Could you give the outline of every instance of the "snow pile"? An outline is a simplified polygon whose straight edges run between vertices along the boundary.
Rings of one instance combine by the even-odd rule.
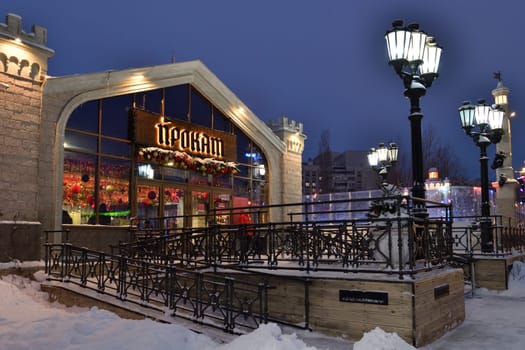
[[[153,349],[202,350],[242,350],[246,349],[263,350],[315,350],[315,347],[309,347],[294,334],[283,334],[276,324],[263,325],[250,334],[239,337],[229,344],[217,344],[210,338],[174,324],[164,324],[149,320],[132,320],[122,319],[113,313],[93,307],[89,309],[76,307],[69,308],[57,303],[49,303],[48,293],[40,292],[40,283],[15,275],[7,275],[0,278],[0,350],[25,349],[53,350],[60,349],[135,350]],[[45,277],[41,271],[35,274],[37,281]]]
[[[519,261],[514,261],[511,269],[509,275],[509,290],[520,289],[521,289],[525,288],[525,265],[523,262]]]
[[[297,338],[296,334],[283,334],[279,326],[273,323],[260,325],[258,329],[249,334],[237,338],[230,343],[219,347],[218,350],[246,349],[255,350],[275,350],[279,349],[286,350],[315,350],[315,347],[309,347],[301,340]]]
[[[384,331],[377,326],[375,329],[369,332],[365,333],[361,340],[354,344],[353,350],[416,350],[416,348],[412,346],[407,343],[396,333],[388,333]]]
[[[69,308],[57,303],[49,303],[47,293],[40,292],[40,283],[16,275],[0,276],[0,350],[26,349],[103,350],[138,350],[153,349],[204,350],[340,350],[351,350],[351,346],[334,346],[333,338],[326,337],[313,346],[307,345],[308,337],[300,333],[285,334],[277,324],[262,325],[251,333],[237,338],[228,344],[218,344],[205,335],[195,333],[179,325],[158,323],[150,320],[125,320],[110,312],[96,308]],[[525,297],[525,263],[516,261],[509,275],[509,290],[499,292],[477,289],[475,298],[467,299],[467,318],[464,324],[435,342],[424,347],[425,350],[440,349],[522,349],[525,342],[522,301]],[[353,350],[416,350],[395,333],[388,333],[376,327],[354,344]],[[46,275],[41,271],[33,274],[37,281],[43,281]],[[11,263],[0,268],[11,268]]]

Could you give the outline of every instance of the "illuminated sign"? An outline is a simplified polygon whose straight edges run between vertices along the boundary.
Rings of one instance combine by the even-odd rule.
[[[192,124],[186,121],[174,119],[168,119],[157,114],[135,109],[132,111],[134,124],[133,133],[133,140],[138,144],[146,146],[153,146],[187,153],[191,155],[235,162],[237,157],[236,146],[236,136],[232,134]]]
[[[221,138],[208,135],[206,132],[192,131],[184,128],[178,127],[176,123],[170,121],[166,122],[164,121],[164,117],[160,117],[160,122],[154,125],[157,129],[157,145],[161,147],[170,148],[190,153],[210,156],[221,159],[224,157],[224,142]]]

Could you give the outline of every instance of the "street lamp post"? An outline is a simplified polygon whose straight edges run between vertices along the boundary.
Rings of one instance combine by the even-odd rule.
[[[423,159],[421,125],[422,114],[419,102],[420,98],[425,95],[427,89],[438,76],[438,70],[442,49],[431,36],[420,30],[418,24],[409,24],[406,28],[401,20],[392,22],[392,29],[386,32],[385,36],[389,58],[389,63],[402,80],[405,88],[404,95],[410,100],[410,113],[409,117],[411,128],[412,160],[412,196],[418,198],[425,199]],[[427,215],[425,201],[415,202],[414,214],[423,217]]]
[[[395,213],[399,209],[399,199],[391,198],[400,195],[396,185],[392,184],[388,184],[387,179],[389,168],[391,167],[397,162],[399,149],[395,143],[391,143],[387,146],[381,142],[377,148],[371,148],[368,154],[368,161],[370,166],[377,172],[381,179],[381,187],[382,195],[381,199],[377,199],[373,200],[369,209],[369,217],[377,218],[388,213],[391,214]]]
[[[398,146],[394,143],[390,143],[387,148],[384,143],[380,143],[377,148],[371,148],[368,154],[368,161],[370,166],[377,171],[381,178],[381,184],[383,189],[387,183],[386,180],[388,173],[388,169],[396,163],[398,158]]]
[[[492,252],[493,248],[492,229],[490,215],[489,184],[488,173],[488,163],[487,148],[491,143],[496,144],[501,141],[503,134],[503,119],[504,113],[497,104],[492,106],[485,104],[484,100],[480,99],[475,107],[468,101],[464,102],[458,109],[462,127],[466,134],[471,137],[480,150],[481,205],[481,219],[480,223],[481,235],[481,246],[482,252]]]

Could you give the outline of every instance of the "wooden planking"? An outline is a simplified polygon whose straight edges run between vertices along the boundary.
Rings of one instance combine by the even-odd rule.
[[[332,335],[346,336],[356,340],[362,337],[363,333],[379,327],[389,332],[395,332],[410,342],[413,328],[412,319],[412,281],[395,282],[383,281],[331,280],[313,280],[310,289],[311,310],[310,315],[310,322],[313,329],[328,333]],[[380,305],[361,303],[343,302],[339,301],[339,293],[341,289],[346,290],[373,291],[384,292],[388,294],[388,305]]]
[[[525,254],[517,254],[503,258],[498,258],[478,259],[475,263],[475,273],[476,283],[478,287],[499,290],[504,290],[508,289],[508,275],[509,269],[513,262],[517,260],[521,261],[525,260]]]
[[[475,262],[475,277],[477,286],[482,288],[486,288],[498,290],[505,290],[508,288],[507,281],[507,259],[483,259]]]
[[[427,279],[420,280],[416,282],[414,287],[415,293],[414,318],[415,323],[414,332],[415,342],[416,346],[421,346],[427,344],[443,335],[447,331],[457,326],[463,322],[465,317],[464,291],[463,278],[463,270],[457,268],[446,273],[430,275]],[[445,285],[448,285],[449,295],[442,295],[436,298],[434,292],[435,288]]]
[[[423,345],[441,336],[463,322],[465,315],[464,300],[463,269],[446,269],[418,274],[415,279],[397,280],[366,280],[310,278],[308,283],[309,301],[309,325],[313,330],[329,335],[359,340],[364,333],[379,327],[388,332],[395,332],[410,344]],[[265,278],[275,289],[269,290],[269,316],[294,323],[305,322],[305,279],[266,274]],[[388,293],[388,305],[382,305],[353,302],[343,302],[339,300],[339,290],[351,290]],[[448,284],[448,293],[441,294],[436,299],[434,290]],[[252,277],[242,276],[244,280],[261,281],[261,275]]]

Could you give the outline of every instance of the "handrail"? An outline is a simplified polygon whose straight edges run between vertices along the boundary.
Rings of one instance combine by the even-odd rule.
[[[108,254],[74,246],[68,243],[46,243],[46,272],[49,280],[56,280],[73,284],[115,297],[119,299],[162,311],[170,310],[172,315],[217,327],[231,333],[241,333],[245,330],[258,328],[259,324],[268,322],[268,290],[272,288],[266,281],[252,282],[225,276],[220,276],[174,266],[170,264],[158,264],[142,259]]]
[[[140,236],[140,231],[135,232],[139,240],[131,244],[121,244],[118,248],[121,255],[136,256],[158,262],[173,263],[187,267],[211,267],[215,269],[225,266],[232,268],[256,270],[265,269],[295,269],[310,273],[320,271],[361,272],[395,274],[402,278],[407,275],[412,276],[419,271],[443,266],[452,254],[451,222],[446,220],[427,218],[423,220],[401,216],[388,218],[372,218],[357,220],[340,220],[262,223],[227,225],[211,225],[207,227],[159,231],[157,235]]]

